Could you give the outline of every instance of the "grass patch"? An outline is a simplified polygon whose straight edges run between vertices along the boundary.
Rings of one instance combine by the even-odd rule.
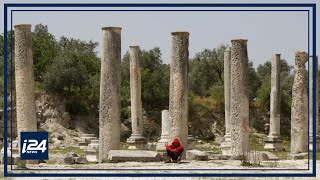
[[[18,169],[28,169],[25,162],[21,162],[16,165],[14,166]]]
[[[120,149],[123,150],[128,150],[129,145],[127,143],[121,142],[120,145]]]
[[[69,152],[73,152],[79,155],[85,155],[85,151],[84,150],[79,148],[80,147],[67,147],[63,148],[56,148],[50,149],[50,153],[59,154],[65,154]]]
[[[196,148],[197,149],[201,151],[213,151],[214,153],[221,154],[222,152],[219,144],[218,144],[214,142],[206,142],[202,144],[203,143],[198,143],[197,141]]]

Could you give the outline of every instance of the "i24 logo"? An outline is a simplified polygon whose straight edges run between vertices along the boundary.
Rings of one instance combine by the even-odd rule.
[[[24,140],[22,149],[22,153],[35,153],[36,155],[37,151],[41,151],[42,153],[46,151],[47,149],[46,145],[47,141],[48,140],[43,140],[39,143],[38,144],[38,140],[32,139],[28,140]]]
[[[21,132],[20,147],[20,155],[22,160],[47,160],[48,158],[48,132]]]

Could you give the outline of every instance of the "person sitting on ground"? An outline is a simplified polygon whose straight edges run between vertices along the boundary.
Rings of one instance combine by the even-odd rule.
[[[171,145],[167,146],[166,147],[168,159],[167,159],[166,163],[172,162],[177,163],[175,162],[179,162],[181,161],[181,157],[184,150],[184,148],[180,143],[180,142],[178,138],[174,138],[174,139]]]

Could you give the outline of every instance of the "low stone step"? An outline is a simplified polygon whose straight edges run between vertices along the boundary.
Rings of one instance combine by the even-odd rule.
[[[157,162],[161,160],[161,158],[160,154],[154,151],[135,150],[110,150],[109,152],[108,159],[112,161],[118,162],[129,161],[148,162]]]
[[[194,149],[192,150],[188,150],[186,156],[187,159],[192,160],[207,161],[209,160],[208,155],[207,153]]]
[[[86,152],[86,158],[88,162],[98,162],[98,151],[94,149],[86,149],[85,154]]]
[[[93,134],[82,134],[81,138],[82,137],[95,137],[97,135]]]

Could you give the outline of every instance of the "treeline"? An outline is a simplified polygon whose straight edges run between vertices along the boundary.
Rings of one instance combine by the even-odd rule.
[[[58,39],[50,33],[47,26],[42,24],[37,24],[33,30],[32,35],[34,70],[34,75],[36,83],[36,90],[63,96],[68,99],[68,111],[73,114],[85,114],[89,112],[98,112],[99,96],[100,70],[100,59],[97,55],[98,42],[86,41],[63,36]],[[221,45],[212,49],[206,49],[196,54],[189,62],[189,132],[199,138],[213,140],[216,134],[224,134],[224,119],[223,54],[227,46]],[[169,86],[170,66],[163,63],[160,48],[156,47],[150,50],[142,50],[141,61],[142,100],[144,109],[151,120],[160,126],[160,110],[168,108],[169,96]],[[254,68],[252,61],[249,61],[249,85],[250,107],[250,125],[259,132],[267,133],[268,129],[270,102],[270,88],[271,66],[270,59],[266,63],[259,65],[257,69]],[[281,59],[281,132],[283,136],[290,137],[291,97],[291,91],[293,80],[293,67],[288,64],[285,59]],[[122,57],[121,68],[121,102],[122,106],[121,115],[123,120],[128,119],[130,115],[130,92],[129,55],[128,52]],[[0,45],[2,49],[4,45],[2,34],[0,40]],[[9,32],[8,37],[8,42],[14,35]],[[1,68],[3,77],[3,61],[1,61]],[[153,116],[152,111],[158,111],[157,115]],[[0,55],[2,59],[4,55],[2,50]],[[8,62],[10,62],[10,54],[8,54]],[[9,42],[8,47],[10,49],[11,45]]]

